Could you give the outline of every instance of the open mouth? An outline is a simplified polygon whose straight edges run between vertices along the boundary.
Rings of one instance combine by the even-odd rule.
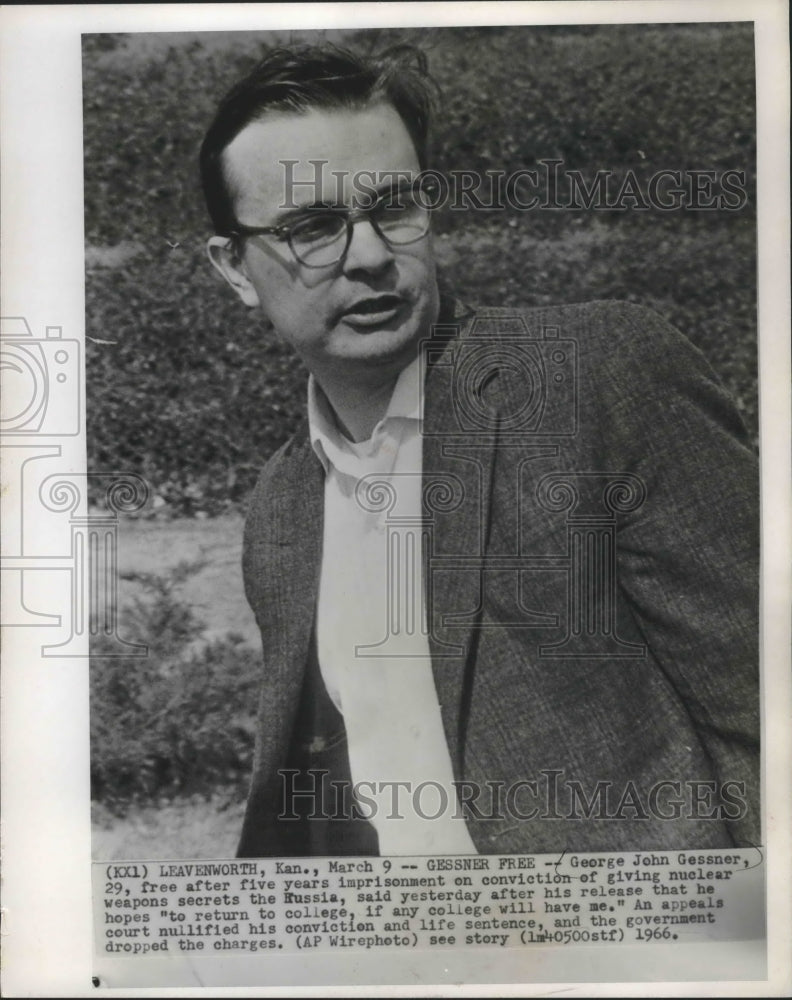
[[[399,296],[391,294],[387,294],[363,299],[357,301],[343,313],[343,319],[353,325],[366,326],[372,326],[386,322],[393,318],[405,304],[405,300]]]

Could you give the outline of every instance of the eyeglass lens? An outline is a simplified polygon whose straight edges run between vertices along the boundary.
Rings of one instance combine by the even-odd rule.
[[[299,260],[308,265],[319,266],[335,262],[343,257],[352,223],[346,214],[338,212],[317,212],[293,226],[290,232],[290,241],[293,251]],[[416,197],[412,190],[398,190],[379,199],[365,214],[379,234],[389,243],[396,245],[406,245],[423,237],[429,229],[429,211]]]

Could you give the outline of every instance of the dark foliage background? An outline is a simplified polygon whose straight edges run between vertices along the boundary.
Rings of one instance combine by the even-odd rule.
[[[469,302],[502,306],[615,297],[644,303],[661,311],[706,353],[736,399],[750,430],[756,435],[755,162],[753,45],[751,24],[432,29],[226,34],[84,36],[85,208],[89,466],[96,471],[138,471],[152,484],[159,514],[211,514],[243,504],[260,466],[295,426],[304,402],[304,375],[299,364],[217,278],[205,258],[204,240],[210,232],[197,181],[197,150],[218,98],[257,60],[266,44],[320,37],[370,50],[403,40],[422,45],[445,98],[434,141],[437,168],[512,171],[551,157],[562,158],[568,169],[633,171],[644,182],[659,169],[742,169],[748,177],[749,203],[739,211],[641,211],[447,212],[437,217],[439,255],[448,285]]]
[[[143,591],[121,615],[126,633],[141,636],[149,648],[147,657],[111,656],[114,649],[101,634],[92,643],[93,662],[90,675],[91,793],[111,814],[124,815],[130,808],[153,802],[160,804],[185,795],[208,796],[220,790],[227,801],[244,801],[253,755],[255,707],[257,700],[261,656],[233,634],[207,641],[199,619],[180,595],[180,585],[192,569],[184,564],[168,575],[137,574],[136,579]]]

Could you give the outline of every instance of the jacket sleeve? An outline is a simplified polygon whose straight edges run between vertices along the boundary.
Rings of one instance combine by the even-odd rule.
[[[620,519],[617,539],[619,584],[649,649],[686,706],[724,795],[746,803],[742,816],[732,803],[726,813],[734,842],[744,846],[760,843],[759,778],[758,563],[758,465],[736,410],[700,352],[672,327],[648,309],[626,305],[605,304],[591,334],[606,341],[595,353],[601,360],[579,387],[581,420],[596,420],[602,431],[598,461],[605,467],[638,475],[646,487],[646,499],[638,509]]]

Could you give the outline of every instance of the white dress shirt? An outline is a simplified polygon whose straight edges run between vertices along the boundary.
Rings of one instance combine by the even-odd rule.
[[[309,378],[308,411],[312,446],[325,468],[323,549],[317,613],[317,645],[319,665],[329,694],[343,717],[347,733],[351,773],[360,806],[377,830],[381,855],[477,854],[457,803],[452,768],[433,677],[426,624],[422,566],[422,440],[419,430],[423,406],[418,358],[400,374],[387,411],[366,442],[353,443],[340,432],[327,399],[313,377]]]

